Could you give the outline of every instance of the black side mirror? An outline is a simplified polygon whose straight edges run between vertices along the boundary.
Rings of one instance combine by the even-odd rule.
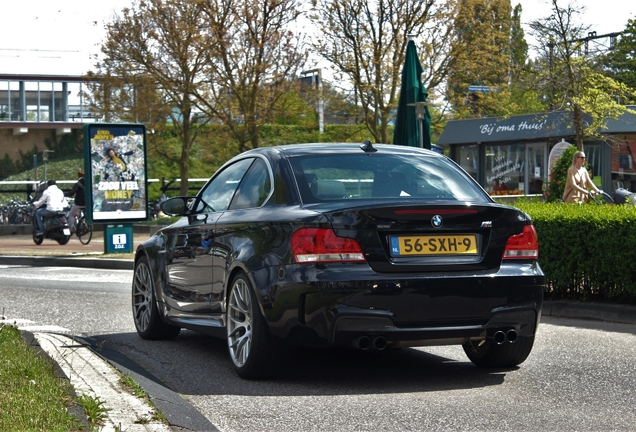
[[[189,209],[188,207],[188,203],[191,198],[185,197],[173,197],[175,198],[170,198],[162,202],[160,205],[161,210],[167,215],[172,216],[182,216],[186,215]]]

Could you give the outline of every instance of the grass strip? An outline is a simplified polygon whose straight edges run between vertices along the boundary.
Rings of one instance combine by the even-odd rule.
[[[17,431],[23,432],[34,431],[70,431],[77,430],[79,426],[78,419],[67,411],[73,402],[70,383],[64,379],[56,377],[51,359],[40,356],[25,343],[20,332],[15,326],[0,324],[0,430],[8,432]]]

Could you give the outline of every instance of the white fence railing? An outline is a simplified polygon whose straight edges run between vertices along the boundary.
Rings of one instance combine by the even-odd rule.
[[[33,191],[42,180],[20,180],[18,181],[0,181],[0,194],[7,193],[29,193]],[[162,183],[162,191],[171,190],[179,190],[179,188],[170,185],[181,182],[180,178],[169,180],[164,178],[162,179],[148,179],[148,183]],[[60,185],[74,185],[78,180],[56,180],[56,183]],[[190,183],[204,183],[208,181],[208,178],[192,178],[187,180]],[[2,186],[10,186],[8,185],[14,186],[19,185],[23,185],[25,189],[20,189],[4,190]],[[190,187],[190,189],[196,189],[191,187]]]

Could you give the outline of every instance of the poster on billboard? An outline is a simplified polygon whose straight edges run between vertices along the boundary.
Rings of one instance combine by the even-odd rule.
[[[98,223],[121,223],[147,221],[148,217],[146,142],[146,133],[145,126],[140,124],[120,124],[96,123],[84,125],[84,139],[87,204],[86,209],[87,217],[92,221]]]

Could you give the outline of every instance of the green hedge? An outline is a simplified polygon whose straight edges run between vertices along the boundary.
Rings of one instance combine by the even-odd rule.
[[[636,206],[628,205],[583,205],[556,203],[540,203],[520,200],[513,205],[529,214],[532,218],[539,237],[539,261],[547,280],[546,297],[552,299],[564,299],[594,301],[604,301],[636,304]]]

